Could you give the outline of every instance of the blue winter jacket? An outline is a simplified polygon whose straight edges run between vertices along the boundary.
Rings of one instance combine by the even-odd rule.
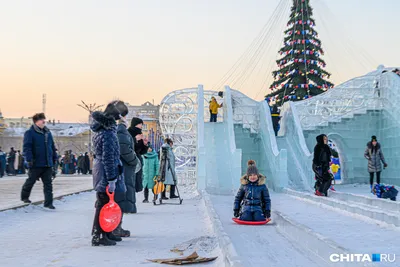
[[[24,135],[23,146],[23,152],[26,162],[31,163],[32,168],[53,167],[57,159],[57,155],[54,142],[52,135],[50,131],[46,126],[42,129],[33,124],[30,129],[26,131]]]
[[[119,142],[117,136],[117,126],[114,118],[106,116],[101,112],[94,112],[92,115],[93,121],[91,128],[94,133],[92,140],[93,144],[94,159],[92,172],[93,176],[93,183],[95,191],[100,192],[105,192],[109,181],[117,179],[116,188],[115,192],[126,192],[126,188],[123,175],[123,166],[120,157],[120,151]]]
[[[252,212],[256,211],[271,210],[271,202],[268,189],[265,183],[266,181],[266,177],[260,174],[257,182],[253,183],[248,180],[247,175],[246,175],[241,178],[241,186],[235,198],[234,205],[234,210],[238,210],[242,207],[241,213],[248,211]]]

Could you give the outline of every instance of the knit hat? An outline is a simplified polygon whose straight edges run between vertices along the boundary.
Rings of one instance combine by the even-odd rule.
[[[143,120],[139,118],[135,117],[133,118],[132,118],[131,122],[131,126],[132,128],[139,124],[143,124]]]
[[[256,166],[256,162],[253,160],[249,160],[247,166],[248,164],[247,175],[247,176],[254,175],[259,175],[259,172],[257,167]]]
[[[376,136],[372,136],[371,138],[371,142],[376,141],[377,141],[377,137]]]

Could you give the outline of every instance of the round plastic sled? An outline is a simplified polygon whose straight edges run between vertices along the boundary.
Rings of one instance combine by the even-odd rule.
[[[271,219],[267,219],[264,221],[243,221],[239,219],[235,218],[232,218],[233,221],[238,224],[243,225],[264,225],[271,221]]]
[[[121,221],[122,217],[122,212],[119,206],[114,200],[114,193],[110,193],[108,190],[108,186],[107,185],[106,192],[110,199],[108,203],[101,208],[99,219],[100,226],[104,232],[111,232],[117,228]]]

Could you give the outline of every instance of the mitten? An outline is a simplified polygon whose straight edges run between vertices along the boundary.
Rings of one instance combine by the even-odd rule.
[[[239,211],[240,210],[236,209],[234,211],[234,217],[237,218],[240,216]]]

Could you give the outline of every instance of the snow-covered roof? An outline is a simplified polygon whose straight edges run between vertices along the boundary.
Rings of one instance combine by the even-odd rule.
[[[59,131],[55,131],[52,133],[56,136],[75,136],[81,134],[90,130],[90,127],[88,126],[80,126],[78,127],[74,127]]]
[[[16,128],[5,128],[3,132],[3,136],[18,136],[16,137],[20,136],[22,137],[27,129],[28,128],[22,127],[18,127]]]
[[[55,128],[54,126],[52,127],[48,127],[51,131],[54,137],[55,136],[61,136],[59,137],[68,136],[75,136],[81,134],[90,130],[90,129],[89,125],[82,126],[82,124],[75,124],[80,126],[78,126],[72,127],[70,123],[69,125],[70,127],[62,127],[66,129]],[[3,136],[22,137],[27,129],[28,128],[20,127],[16,127],[14,128],[8,128],[4,129],[3,134]]]

